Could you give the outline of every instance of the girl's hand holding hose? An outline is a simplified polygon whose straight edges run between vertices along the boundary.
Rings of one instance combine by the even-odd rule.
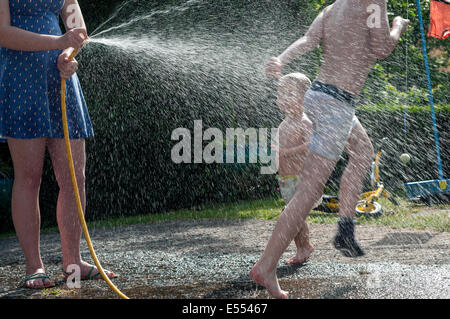
[[[59,55],[58,59],[57,66],[60,72],[60,77],[66,79],[67,79],[71,78],[74,73],[77,72],[78,68],[78,63],[75,59],[71,60],[69,60],[69,58],[74,49],[67,49],[69,50],[65,50]]]
[[[73,48],[78,51],[83,47],[84,43],[88,38],[87,32],[86,29],[82,28],[75,28],[68,31],[58,39],[60,49],[64,50],[68,48]]]

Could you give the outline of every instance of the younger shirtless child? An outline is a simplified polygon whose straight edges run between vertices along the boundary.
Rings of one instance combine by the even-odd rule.
[[[312,123],[303,112],[302,105],[304,96],[311,84],[309,78],[300,73],[295,73],[284,76],[279,80],[277,104],[280,109],[285,113],[286,117],[278,128],[278,147],[275,148],[278,152],[278,178],[280,185],[280,190],[286,205],[289,203],[301,178],[301,173],[306,155],[308,150],[312,132]],[[309,240],[309,230],[305,221],[301,221],[301,230],[294,239],[297,248],[297,252],[295,256],[287,260],[286,264],[302,263],[308,260],[314,249]]]

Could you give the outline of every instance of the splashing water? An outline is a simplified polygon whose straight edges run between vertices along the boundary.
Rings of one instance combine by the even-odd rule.
[[[122,111],[136,131],[150,131],[143,112],[158,112],[167,118],[171,118],[174,125],[192,125],[192,120],[203,119],[206,126],[219,127],[277,127],[283,115],[275,104],[276,82],[265,79],[264,70],[267,59],[280,53],[306,32],[314,17],[306,15],[298,1],[275,3],[271,1],[226,1],[222,2],[203,0],[177,1],[175,5],[147,4],[133,0],[121,4],[110,18],[97,27],[92,33],[90,43],[81,54],[81,60],[90,66],[81,78],[90,83],[101,83],[106,75],[114,80],[90,92],[93,101],[105,100],[104,104],[118,104],[117,100],[122,101],[122,105],[109,106],[117,108],[130,108]],[[401,132],[403,116],[400,112],[397,118],[373,118],[361,119],[371,138],[377,140],[389,135],[387,162],[391,163],[392,172],[404,172],[407,168],[397,159],[403,151],[402,146],[406,144],[413,156],[420,154],[419,145],[411,142],[424,134],[418,131],[429,124],[416,123],[410,118],[408,140],[402,136],[391,136],[390,126],[379,125],[389,120],[395,122]],[[294,60],[283,72],[302,72],[313,80],[320,66],[320,49]],[[366,87],[369,94],[376,93],[376,99],[366,103],[381,104],[391,102],[393,96],[383,93],[387,80],[380,77],[376,68],[370,75]],[[383,65],[386,69],[404,65],[403,50],[399,49],[396,58],[388,59]],[[431,165],[435,162],[430,142],[430,152],[421,154],[423,161]],[[111,137],[114,131],[123,130],[123,126],[117,118],[110,123]],[[409,65],[409,78],[420,78],[420,69],[413,65]],[[409,98],[407,94],[397,95],[399,105]],[[412,170],[407,170],[405,178],[414,178]],[[410,91],[425,86],[418,83],[416,87],[411,84]],[[394,73],[391,78],[401,78],[401,74]],[[125,97],[118,97],[116,92],[123,92]],[[396,178],[397,187],[404,180]],[[141,168],[148,169],[142,161]],[[137,161],[131,165],[139,166]],[[169,138],[161,143],[170,142]]]
[[[95,32],[116,18],[120,12],[125,11],[125,7],[135,2],[129,1],[119,7],[110,19],[101,24],[91,35],[91,43],[101,44],[119,49],[127,54],[144,63],[151,62],[157,59],[163,62],[166,68],[180,71],[199,73],[198,66],[205,66],[210,71],[221,72],[233,69],[241,73],[262,78],[265,63],[268,57],[278,52],[274,51],[275,43],[280,42],[279,35],[276,30],[271,29],[275,23],[272,17],[265,17],[266,24],[262,23],[247,29],[244,27],[249,22],[241,21],[219,21],[217,16],[206,15],[208,19],[193,21],[192,13],[206,8],[215,9],[211,2],[203,0],[190,0],[180,5],[170,6],[163,9],[156,8],[145,14],[133,13],[134,17],[97,33]],[[289,35],[284,34],[282,38],[289,38],[294,39],[293,35],[297,30]],[[248,13],[244,13],[243,20],[252,21],[253,17],[245,18]]]
[[[99,50],[99,46],[109,47],[109,51],[120,55],[125,59],[132,59],[135,66],[147,77],[149,82],[157,77],[158,84],[168,92],[181,91],[196,91],[201,98],[203,106],[195,105],[200,114],[202,109],[215,104],[215,108],[220,108],[225,118],[232,118],[235,123],[242,119],[241,126],[253,125],[258,127],[263,122],[251,120],[252,114],[257,113],[259,118],[274,119],[269,121],[277,125],[281,114],[274,105],[268,105],[266,97],[272,94],[273,84],[269,86],[264,74],[265,65],[269,57],[279,53],[303,33],[309,21],[299,26],[297,17],[292,9],[268,2],[238,3],[227,2],[219,4],[213,1],[199,0],[192,0],[176,5],[150,8],[135,1],[129,1],[121,5],[110,18],[99,26],[90,37],[90,44],[86,49],[88,55],[92,51]],[[293,67],[307,64],[312,77],[320,61],[306,58],[294,63]],[[228,103],[216,104],[217,100],[226,100]],[[224,104],[233,104],[230,111]],[[121,70],[117,76],[125,76]],[[101,60],[102,56],[94,59]]]
[[[96,34],[96,31],[100,29],[109,22],[115,18],[116,18],[123,8],[131,2],[127,1],[122,4],[111,17],[97,27],[92,33],[91,38],[100,36],[111,31],[123,29],[137,23],[144,21],[148,21],[152,18],[157,15],[166,15],[174,13],[184,12],[194,5],[204,2],[204,0],[190,0],[185,3],[178,6],[174,6],[161,10],[153,10],[148,14],[139,16],[131,19],[130,21],[122,23],[116,26],[111,27]]]

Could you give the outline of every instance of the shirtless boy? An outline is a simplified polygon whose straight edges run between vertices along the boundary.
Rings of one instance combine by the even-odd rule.
[[[293,197],[278,220],[263,254],[250,272],[251,279],[267,288],[270,294],[276,298],[288,298],[288,293],[280,288],[276,274],[276,266],[282,254],[300,230],[315,201],[322,195],[324,187],[345,147],[349,155],[349,161],[342,177],[339,194],[340,202],[338,229],[333,245],[347,256],[356,257],[365,254],[354,236],[354,209],[362,187],[363,180],[373,158],[373,147],[367,134],[355,116],[355,99],[360,93],[364,85],[367,75],[377,60],[387,58],[396,46],[401,35],[407,28],[409,21],[397,16],[394,20],[391,31],[388,20],[386,0],[337,0],[318,15],[305,35],[294,43],[278,57],[270,60],[267,69],[269,75],[279,77],[284,66],[295,58],[308,52],[321,45],[323,50],[323,62],[318,76],[306,94],[304,100],[304,110],[313,124],[313,132],[309,150],[303,166],[302,180],[307,181],[298,186]],[[379,24],[368,23],[373,13],[368,7],[378,7],[380,13]]]

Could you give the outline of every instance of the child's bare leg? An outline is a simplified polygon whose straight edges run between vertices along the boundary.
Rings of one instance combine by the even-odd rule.
[[[362,125],[358,122],[352,130],[346,149],[349,156],[349,161],[341,179],[339,193],[339,215],[342,217],[346,217],[353,218],[355,215],[355,208],[356,204],[359,199],[362,186],[365,176],[372,163],[374,151],[371,141]]]
[[[334,246],[348,257],[356,257],[364,255],[364,251],[360,246],[354,235],[354,223],[353,219],[355,215],[355,208],[356,204],[359,199],[362,186],[365,175],[371,164],[373,157],[373,147],[369,138],[366,132],[359,122],[353,129],[349,138],[346,149],[349,155],[349,162],[343,174],[341,181],[339,199],[340,199],[339,208],[339,212],[340,218],[338,222],[338,231],[334,241]]]
[[[304,221],[301,226],[301,228],[299,232],[294,239],[295,244],[297,249],[296,255],[288,259],[284,264],[299,264],[303,263],[307,261],[314,250],[314,248],[310,241],[309,236],[309,229],[306,222]]]
[[[277,298],[288,298],[288,293],[280,288],[276,274],[276,267],[281,256],[290,243],[299,232],[302,225],[314,204],[322,194],[326,183],[335,166],[336,162],[322,157],[314,152],[309,152],[306,158],[302,178],[306,183],[301,184],[297,189],[295,194],[278,220],[274,230],[263,254],[257,263],[255,264],[250,273],[251,279],[261,285],[266,287],[271,295]]]

